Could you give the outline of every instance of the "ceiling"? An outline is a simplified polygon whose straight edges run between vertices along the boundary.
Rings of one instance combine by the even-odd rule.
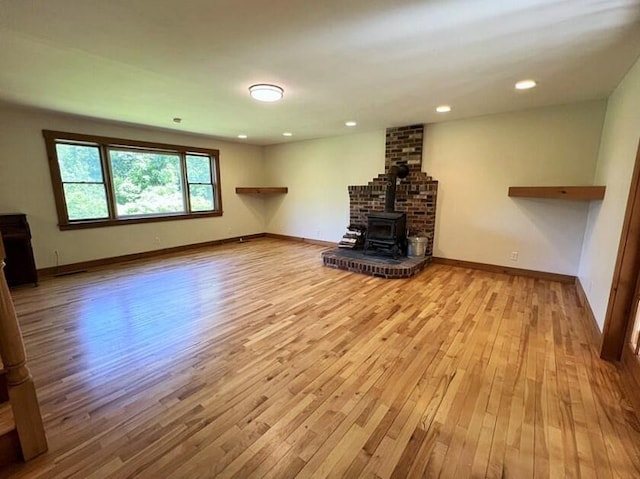
[[[93,117],[191,132],[236,140],[239,133],[249,135],[245,142],[265,145],[419,123],[426,123],[605,97],[612,91],[640,54],[640,0],[325,0],[319,1],[275,0],[0,0],[0,101]],[[283,101],[271,104],[258,103],[248,96],[248,86],[258,82],[275,83],[286,89]],[[536,79],[540,86],[530,91],[515,91],[514,82],[526,78]],[[453,111],[445,115],[434,112],[439,104],[451,104]],[[346,120],[357,120],[357,128],[345,128]],[[293,132],[293,138],[283,138],[284,131]],[[179,125],[172,122],[174,116],[184,119]]]

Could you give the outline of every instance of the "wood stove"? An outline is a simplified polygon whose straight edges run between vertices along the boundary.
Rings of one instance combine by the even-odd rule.
[[[372,254],[396,257],[406,256],[407,252],[406,225],[406,214],[398,212],[382,212],[369,214],[368,219],[367,234],[365,244],[365,254]]]
[[[407,165],[399,165],[389,168],[387,188],[385,198],[385,211],[372,213],[367,216],[367,230],[364,253],[388,256],[396,258],[407,255],[406,220],[406,214],[394,211],[395,206],[396,186],[397,178],[405,178],[409,172]]]

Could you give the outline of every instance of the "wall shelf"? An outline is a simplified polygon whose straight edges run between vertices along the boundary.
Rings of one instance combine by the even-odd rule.
[[[545,187],[539,186],[517,187],[509,187],[508,194],[509,197],[537,198],[554,199],[577,200],[589,201],[594,200],[603,200],[605,193],[606,186],[559,186]]]
[[[288,193],[288,187],[236,187],[235,191],[238,194],[284,194]]]

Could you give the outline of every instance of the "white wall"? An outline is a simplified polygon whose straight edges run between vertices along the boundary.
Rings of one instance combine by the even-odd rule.
[[[605,106],[604,100],[585,103],[426,125],[423,169],[439,181],[435,256],[568,274],[577,274],[582,242],[589,203],[554,200],[511,199],[507,195],[507,187],[517,185],[577,185],[592,184]],[[288,186],[290,194],[267,200],[267,232],[338,242],[349,221],[348,185],[365,184],[384,170],[384,130],[370,133],[265,147],[265,165],[270,184]],[[509,261],[511,251],[519,251],[519,262]]]
[[[26,212],[29,216],[38,268],[54,266],[56,249],[63,264],[267,231],[274,233],[338,242],[349,221],[348,185],[365,184],[384,170],[384,130],[258,148],[204,137],[87,119],[0,105],[0,212]],[[435,256],[577,275],[589,203],[568,201],[515,199],[507,197],[507,186],[526,185],[592,184],[604,112],[604,101],[591,102],[428,125],[425,132],[424,170],[440,181],[435,246]],[[214,148],[220,148],[224,217],[59,232],[41,129],[49,129]],[[235,186],[288,186],[289,194],[263,198],[234,193]],[[519,262],[508,261],[510,251],[519,251]],[[632,165],[635,149],[633,145],[627,162]],[[611,198],[613,187],[608,185],[606,204]],[[586,245],[582,262],[590,262]],[[160,247],[153,242],[155,236],[162,238]],[[611,226],[605,225],[601,231],[608,232]]]
[[[632,174],[640,137],[640,59],[629,72],[611,96],[608,101],[600,151],[594,182],[607,186],[604,202],[591,204],[581,258],[579,277],[601,330],[604,322],[618,249]]]
[[[589,203],[576,201],[514,198],[507,197],[508,186],[549,186],[592,185],[605,107],[605,101],[587,102],[428,125],[425,132],[423,169],[439,181],[434,256],[572,275],[577,274]],[[518,261],[510,261],[510,252],[518,252]]]
[[[0,213],[26,212],[32,230],[34,253],[38,269],[55,265],[55,250],[59,253],[60,265],[218,239],[264,232],[264,201],[259,198],[235,194],[235,186],[251,186],[261,183],[264,176],[262,148],[220,141],[205,137],[137,127],[45,112],[0,105]],[[59,231],[42,129],[54,130],[219,149],[222,191],[223,217],[216,217],[68,231]],[[154,243],[154,237],[160,237],[160,245]]]
[[[365,184],[378,174],[384,172],[385,142],[385,130],[373,132],[277,145],[265,147],[265,164],[268,184],[272,186],[288,186],[288,194],[270,198],[266,202],[267,232],[334,242],[339,242],[349,223],[349,206],[348,185]]]

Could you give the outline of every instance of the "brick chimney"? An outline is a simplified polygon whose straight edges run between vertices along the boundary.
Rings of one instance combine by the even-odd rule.
[[[383,212],[385,207],[385,198],[387,182],[387,174],[391,165],[406,164],[409,169],[409,175],[400,181],[396,190],[395,210],[401,212],[405,212],[407,216],[407,226],[410,235],[423,234],[428,238],[426,257],[432,256],[435,225],[438,182],[422,170],[422,161],[424,124],[390,128],[386,130],[385,163],[385,173],[380,174],[365,186],[348,186],[350,201],[350,224],[361,226],[367,226],[367,215],[374,212]]]

